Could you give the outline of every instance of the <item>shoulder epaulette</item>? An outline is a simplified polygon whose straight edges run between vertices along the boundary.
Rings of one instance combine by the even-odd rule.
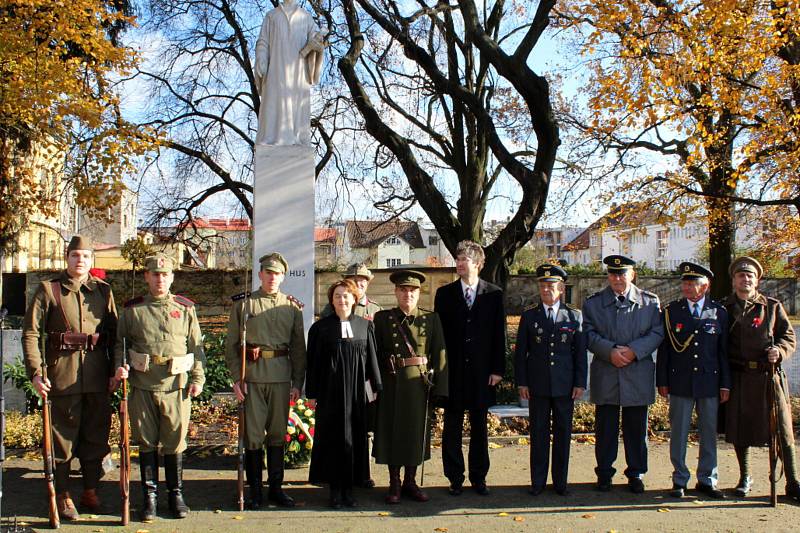
[[[588,296],[585,300],[588,300],[596,297],[602,293],[604,291],[597,291]]]
[[[771,302],[780,303],[780,300],[776,298],[769,296],[767,296],[765,295],[768,302]]]
[[[186,307],[193,307],[195,304],[195,302],[188,298],[182,295],[177,294],[173,296],[174,301]]]
[[[144,301],[144,297],[143,296],[139,296],[134,298],[130,299],[124,303],[124,307],[129,307],[140,304]]]
[[[233,301],[238,301],[250,296],[251,292],[250,291],[246,291],[232,296],[231,299]]]
[[[641,290],[642,294],[644,294],[648,296],[653,298],[658,299],[658,295],[652,292],[645,290]]]
[[[288,300],[302,310],[304,307],[304,303],[295,297],[291,295],[286,295]]]
[[[523,313],[524,312],[535,309],[541,305],[538,303],[534,303],[523,309]]]
[[[428,313],[432,313],[435,311],[421,307],[418,306],[418,309],[423,312]]]

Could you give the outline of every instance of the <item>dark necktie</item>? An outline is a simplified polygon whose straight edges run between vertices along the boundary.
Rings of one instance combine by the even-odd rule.
[[[547,310],[547,316],[548,320],[552,323],[554,323],[554,314],[553,309],[552,307],[548,307]]]
[[[695,319],[700,318],[699,305],[698,303],[693,303],[693,310],[692,315]]]
[[[471,309],[471,308],[473,304],[473,296],[471,287],[467,287],[465,290],[464,294],[465,300],[467,307]]]

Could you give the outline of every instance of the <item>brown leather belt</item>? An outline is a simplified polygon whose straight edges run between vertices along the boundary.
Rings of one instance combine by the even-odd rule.
[[[50,346],[58,350],[67,351],[91,351],[100,347],[104,340],[104,336],[98,333],[91,334],[71,332],[48,332],[48,342]]]
[[[393,362],[395,368],[404,368],[410,366],[426,365],[428,361],[427,357],[412,357],[392,356]]]
[[[762,373],[770,371],[770,364],[761,362],[749,360],[729,360],[729,364],[733,370],[744,372]]]
[[[279,349],[275,350],[269,349],[264,349],[256,345],[248,345],[246,347],[246,358],[250,361],[256,361],[260,358],[266,359],[280,357],[289,357],[289,349]]]

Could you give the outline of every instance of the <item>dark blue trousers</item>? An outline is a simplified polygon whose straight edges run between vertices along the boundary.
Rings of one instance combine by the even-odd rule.
[[[611,480],[616,471],[613,466],[618,454],[619,429],[620,409],[622,416],[623,442],[627,467],[624,473],[629,478],[642,478],[647,471],[647,445],[648,405],[621,407],[617,405],[596,405],[595,428],[596,440],[595,453],[597,465],[595,469],[598,480],[604,481]]]
[[[574,402],[570,396],[562,397],[531,397],[529,405],[531,438],[531,449],[530,453],[531,469],[531,479],[533,487],[544,487],[547,481],[550,450],[550,438],[552,433],[553,446],[552,451],[552,479],[555,489],[565,489],[567,484],[569,457]]]

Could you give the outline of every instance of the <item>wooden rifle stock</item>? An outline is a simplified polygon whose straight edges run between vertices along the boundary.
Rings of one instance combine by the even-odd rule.
[[[244,401],[241,401],[238,409],[238,461],[237,484],[237,498],[239,511],[244,511],[245,455],[245,445],[246,425]],[[249,296],[250,273],[248,272],[245,289],[245,296],[242,305],[239,346],[240,367],[239,384],[241,392],[244,394],[246,371],[246,324],[249,317],[249,308],[248,304]]]
[[[130,455],[130,440],[128,407],[127,403],[128,391],[128,382],[127,378],[123,378],[122,383],[122,397],[119,406],[120,428],[120,480],[119,480],[122,503],[121,514],[121,525],[126,526],[129,524],[130,514],[130,472],[131,468]],[[123,338],[123,348],[122,365],[125,366],[127,362],[127,348],[125,340]]]
[[[52,435],[51,408],[51,403],[49,395],[43,399],[42,413],[43,423],[43,432],[42,453],[44,465],[44,474],[47,487],[49,515],[49,521],[51,528],[56,529],[60,528],[60,522],[57,505],[54,478],[54,459]],[[42,380],[46,382],[47,378],[45,357],[45,353],[43,349],[42,354],[43,359],[42,368]]]

